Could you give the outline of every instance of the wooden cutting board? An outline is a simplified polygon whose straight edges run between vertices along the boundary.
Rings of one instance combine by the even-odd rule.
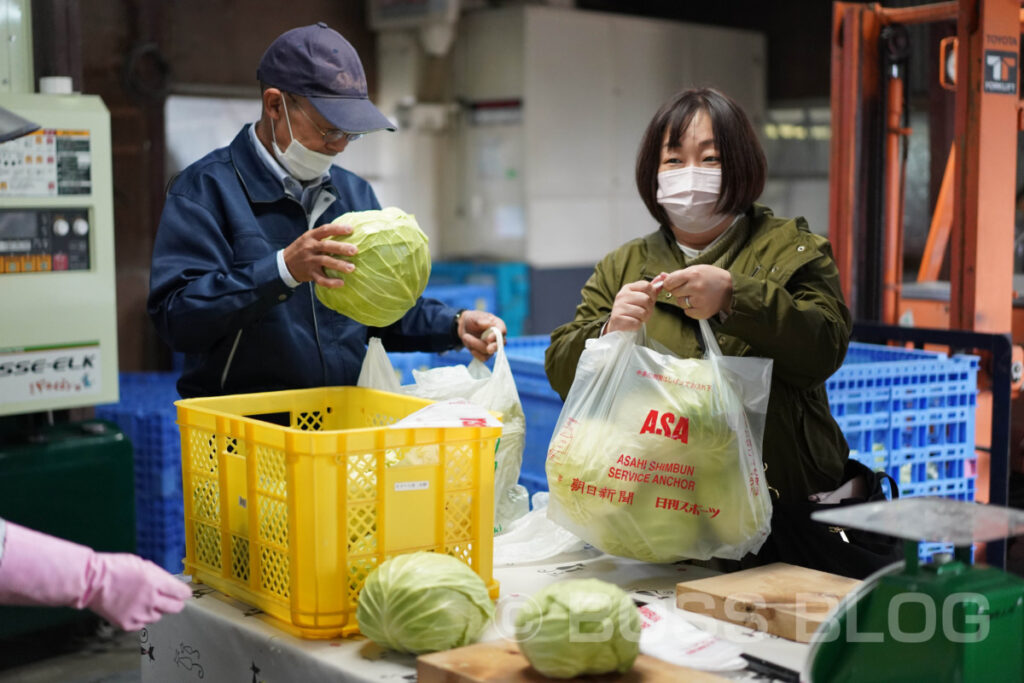
[[[796,641],[806,643],[822,621],[843,596],[859,584],[858,580],[783,563],[776,563],[765,566],[676,584],[676,604],[680,609],[703,614]]]
[[[514,643],[498,641],[478,643],[460,648],[419,656],[417,660],[417,683],[536,683],[550,680],[533,669]],[[697,683],[721,683],[728,680],[710,673],[679,666],[641,654],[630,671],[624,674],[608,674],[561,680],[577,680],[592,683],[675,683],[682,681]]]

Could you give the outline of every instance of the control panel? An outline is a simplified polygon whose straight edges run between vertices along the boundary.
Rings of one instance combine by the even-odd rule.
[[[90,266],[90,227],[87,208],[69,208],[57,211],[46,209],[0,209],[0,274],[33,273],[74,270],[88,270]]]

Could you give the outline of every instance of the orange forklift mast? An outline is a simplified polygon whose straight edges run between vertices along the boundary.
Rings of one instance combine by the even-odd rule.
[[[1024,14],[1019,0],[962,0],[889,9],[876,3],[834,2],[831,42],[831,146],[829,227],[844,292],[856,322],[1013,336],[1011,371],[994,374],[991,360],[982,349],[976,432],[979,444],[977,500],[1006,504],[1005,463],[1001,463],[997,490],[989,491],[989,437],[995,420],[1011,421],[1001,405],[993,419],[992,402],[993,376],[1006,383],[1016,400],[1020,390],[1024,308],[1016,309],[1023,324],[1015,325],[1014,256],[1018,132],[1022,129],[1019,78],[1020,35]],[[943,87],[953,91],[953,138],[915,284],[904,279],[904,197],[909,121],[906,87],[908,26],[940,22],[956,33],[939,44],[937,76]],[[1014,469],[1022,470],[1018,446],[1024,439],[1024,401],[1013,400],[1010,432],[1008,453],[992,452],[992,459],[1012,458]],[[948,284],[938,281],[948,250]]]

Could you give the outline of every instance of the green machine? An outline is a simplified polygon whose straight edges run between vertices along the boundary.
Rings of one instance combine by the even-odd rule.
[[[814,634],[802,680],[816,683],[849,683],[867,681],[985,682],[1024,681],[1024,579],[994,568],[974,565],[971,558],[972,543],[1001,539],[1024,533],[1024,511],[939,498],[906,498],[887,502],[858,505],[814,514],[814,519],[832,525],[870,530],[905,539],[905,560],[877,572],[846,596]],[[937,554],[929,564],[920,564],[918,558],[918,541],[953,544],[954,552]]]
[[[83,544],[100,551],[132,551],[135,547],[132,446],[115,424],[98,420],[93,420],[42,427],[34,431],[32,441],[0,443],[0,516],[28,527]],[[90,617],[90,613],[62,608],[0,607],[0,639]]]

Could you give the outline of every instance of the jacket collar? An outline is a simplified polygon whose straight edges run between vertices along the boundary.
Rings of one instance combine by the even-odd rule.
[[[659,230],[650,234],[643,238],[646,244],[646,251],[647,257],[643,267],[643,278],[650,280],[662,272],[670,272],[685,267],[682,252],[670,228],[666,225],[661,225]],[[729,229],[734,229],[739,222],[750,220],[755,207],[745,215],[741,216]]]
[[[264,202],[275,202],[287,197],[282,183],[266,167],[251,144],[250,135],[248,129],[252,124],[246,124],[235,137],[228,147],[232,162],[250,200],[255,203]]]
[[[644,279],[651,280],[662,272],[672,272],[684,267],[682,253],[675,241],[674,236],[669,228],[663,225],[656,231],[643,238],[646,248],[646,260],[643,265],[642,274]]]

